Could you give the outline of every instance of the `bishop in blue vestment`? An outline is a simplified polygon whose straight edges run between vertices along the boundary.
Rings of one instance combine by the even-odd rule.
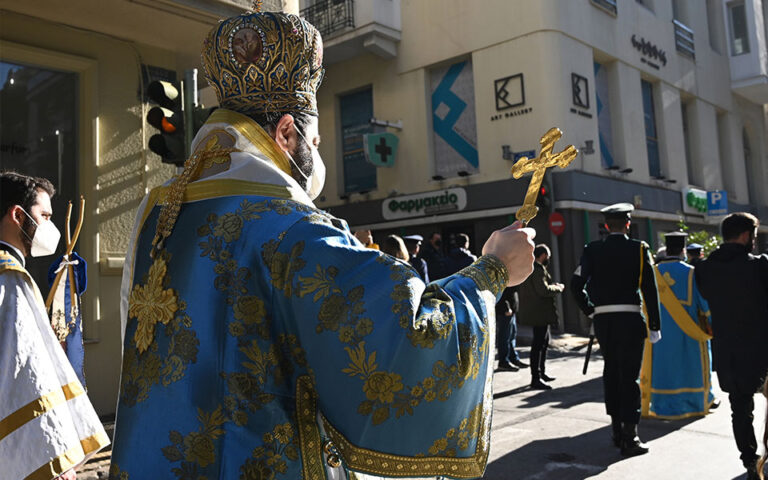
[[[673,232],[666,235],[667,256],[661,258],[655,268],[661,306],[661,319],[663,335],[660,341],[653,345],[647,344],[641,377],[642,395],[642,411],[645,416],[668,419],[678,419],[707,414],[714,400],[711,386],[710,349],[709,340],[712,336],[704,329],[709,329],[710,317],[708,304],[700,294],[694,278],[694,267],[683,261],[682,255],[686,234],[682,232]]]
[[[222,104],[198,133],[183,173],[166,186],[155,188],[141,204],[123,277],[123,366],[110,478],[122,480],[167,479],[257,479],[473,478],[482,476],[489,450],[494,304],[510,278],[507,266],[494,255],[485,255],[456,275],[426,285],[410,265],[359,244],[344,222],[314,207],[312,201],[323,185],[323,167],[317,151],[316,91],[322,76],[322,43],[316,29],[295,15],[277,13],[248,13],[220,22],[204,41],[203,60],[206,74]]]

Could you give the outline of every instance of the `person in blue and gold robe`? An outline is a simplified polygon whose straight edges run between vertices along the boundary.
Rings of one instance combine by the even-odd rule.
[[[709,307],[697,288],[694,276],[694,267],[682,260],[686,235],[683,231],[665,234],[666,256],[659,259],[655,267],[661,307],[661,321],[664,334],[661,340],[655,344],[646,343],[643,367],[641,375],[642,399],[642,412],[644,416],[667,419],[677,419],[706,415],[713,404],[714,398],[711,385],[710,352],[709,340],[711,336]]]
[[[411,266],[363,245],[351,234],[345,222],[317,209],[312,202],[323,187],[324,169],[317,147],[319,140],[315,94],[322,77],[322,41],[315,27],[292,14],[255,12],[221,21],[206,37],[202,56],[206,76],[221,104],[197,134],[183,172],[166,186],[154,189],[140,205],[123,276],[123,364],[110,478],[122,480],[165,479],[302,479],[476,477],[483,475],[489,447],[494,303],[506,285],[520,283],[532,271],[532,232],[514,225],[491,234],[482,257],[456,275],[425,285]]]

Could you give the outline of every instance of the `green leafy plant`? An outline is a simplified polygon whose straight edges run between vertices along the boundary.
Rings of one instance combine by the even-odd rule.
[[[688,244],[695,243],[701,244],[704,257],[706,257],[722,243],[722,237],[718,234],[712,234],[704,230],[692,231],[682,218],[678,223],[678,227],[684,232],[688,233],[687,242]]]

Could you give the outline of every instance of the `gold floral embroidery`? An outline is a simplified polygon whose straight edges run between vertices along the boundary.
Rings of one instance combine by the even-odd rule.
[[[461,355],[466,356],[457,364],[447,365],[442,360],[435,362],[432,368],[432,375],[412,386],[403,385],[402,376],[394,372],[379,371],[375,351],[367,356],[364,342],[359,343],[356,348],[344,347],[350,358],[350,363],[342,372],[350,376],[363,380],[363,391],[367,398],[358,405],[357,413],[365,416],[372,415],[372,423],[377,426],[389,419],[393,410],[396,418],[414,414],[414,408],[424,402],[430,403],[435,400],[447,401],[455,390],[462,388],[467,379],[477,377],[481,364],[477,338],[469,333],[468,327],[462,327],[463,334],[459,335]]]
[[[507,269],[503,262],[493,255],[483,255],[471,265],[458,272],[458,274],[473,279],[480,290],[486,290],[497,296],[506,286],[509,276]]]
[[[251,456],[240,468],[240,479],[247,480],[273,480],[279,474],[285,474],[287,470],[287,461],[297,461],[299,457],[298,436],[292,423],[286,422],[275,426],[271,432],[265,433],[262,437],[263,445],[255,448],[252,452]]]
[[[151,387],[158,383],[167,386],[183,378],[188,364],[196,362],[199,345],[199,341],[193,328],[190,317],[186,313],[186,303],[180,300],[179,308],[175,316],[164,328],[165,335],[168,339],[168,344],[163,347],[164,352],[160,352],[160,345],[154,341],[146,352],[139,353],[137,349],[128,348],[124,351],[120,394],[122,402],[130,406],[134,405],[147,399]]]
[[[482,401],[469,413],[468,417],[462,420],[457,428],[452,428],[447,431],[445,436],[434,441],[428,452],[428,456],[433,456],[442,455],[450,457],[457,457],[457,451],[466,450],[469,446],[471,441],[478,438],[481,429],[483,406]]]
[[[317,396],[311,379],[307,374],[296,379],[296,412],[300,449],[302,456],[302,471],[304,480],[319,480],[327,478],[323,464],[323,457],[320,432],[316,420],[316,404]]]
[[[154,261],[149,270],[147,282],[145,285],[134,284],[130,297],[128,314],[129,318],[136,318],[138,322],[134,337],[136,347],[140,353],[145,352],[154,339],[155,323],[167,324],[173,317],[178,308],[177,295],[173,289],[163,289],[167,282],[166,275],[167,268],[166,259],[159,255]]]
[[[129,480],[129,476],[127,472],[122,472],[119,467],[118,464],[113,461],[110,466],[109,473],[109,480]]]
[[[198,408],[198,419],[201,424],[199,429],[184,436],[179,432],[174,430],[169,432],[169,438],[171,445],[162,448],[163,456],[172,463],[181,462],[180,466],[171,470],[179,479],[194,478],[201,478],[198,468],[203,469],[216,461],[216,439],[225,433],[221,426],[228,422],[220,406],[209,414]]]

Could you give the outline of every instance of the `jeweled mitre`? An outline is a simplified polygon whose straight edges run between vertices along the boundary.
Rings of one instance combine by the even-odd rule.
[[[221,107],[248,115],[255,114],[301,112],[317,115],[316,92],[323,78],[322,57],[323,50],[321,36],[315,27],[296,15],[276,12],[245,13],[222,21],[205,38],[202,55],[202,62],[207,80],[216,92]]]

